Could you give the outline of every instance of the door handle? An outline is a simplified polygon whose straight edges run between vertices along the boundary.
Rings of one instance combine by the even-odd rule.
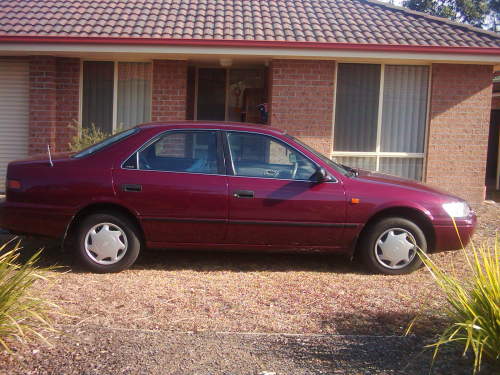
[[[234,197],[237,198],[254,198],[254,193],[253,191],[245,190],[241,190],[239,191],[235,191],[233,194]]]
[[[138,184],[123,184],[121,187],[124,192],[141,192],[142,190],[142,185]]]

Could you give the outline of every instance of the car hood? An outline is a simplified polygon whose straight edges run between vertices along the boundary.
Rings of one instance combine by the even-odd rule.
[[[402,188],[425,193],[430,193],[436,195],[448,197],[453,199],[462,201],[462,199],[447,192],[430,186],[426,184],[403,178],[387,174],[365,170],[359,169],[357,179],[362,181],[373,182],[381,184],[389,185]]]

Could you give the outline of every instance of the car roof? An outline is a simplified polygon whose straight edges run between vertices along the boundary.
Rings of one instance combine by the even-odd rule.
[[[256,124],[236,122],[208,121],[193,121],[185,120],[183,121],[177,121],[155,122],[144,123],[136,126],[138,128],[162,128],[166,129],[177,128],[175,129],[184,128],[188,129],[193,128],[205,128],[225,130],[243,130],[251,132],[262,132],[263,130],[267,132],[282,135],[286,133],[285,131],[262,124],[263,125]]]

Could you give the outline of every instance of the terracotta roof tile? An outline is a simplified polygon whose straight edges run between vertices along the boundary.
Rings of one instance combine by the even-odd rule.
[[[0,36],[42,36],[99,37],[185,39],[252,40],[373,44],[392,44],[433,46],[500,47],[500,35],[482,31],[478,29],[370,0],[126,0],[0,0]]]

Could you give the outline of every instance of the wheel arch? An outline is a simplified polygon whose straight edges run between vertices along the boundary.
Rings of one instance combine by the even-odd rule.
[[[353,256],[357,256],[360,240],[371,227],[377,222],[383,219],[391,217],[398,217],[411,220],[420,227],[426,236],[428,252],[432,252],[435,248],[436,236],[431,220],[423,211],[417,208],[408,206],[395,206],[382,209],[371,216],[361,230],[356,238],[353,248]]]
[[[64,249],[67,242],[71,238],[79,224],[86,217],[91,214],[101,212],[107,213],[112,212],[118,213],[130,219],[136,226],[139,231],[141,241],[144,242],[145,237],[143,228],[137,216],[134,212],[122,205],[112,202],[95,202],[80,208],[76,214],[72,218],[68,224],[62,241],[62,248]]]

